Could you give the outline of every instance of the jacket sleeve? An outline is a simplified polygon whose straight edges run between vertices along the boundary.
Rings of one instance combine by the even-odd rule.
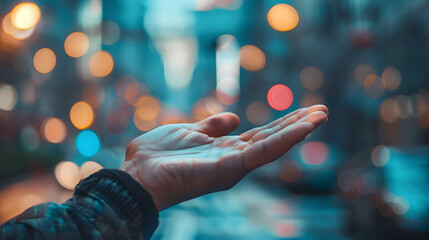
[[[150,239],[158,224],[158,212],[148,192],[127,173],[120,170],[104,169],[83,180],[77,185],[73,197],[63,204],[47,203],[32,207],[0,226],[0,239],[70,239],[74,240],[87,239]]]

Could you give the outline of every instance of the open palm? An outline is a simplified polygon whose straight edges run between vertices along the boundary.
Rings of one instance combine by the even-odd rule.
[[[318,126],[327,119],[327,108],[322,105],[316,105],[311,107],[297,110],[264,126],[255,128],[237,136],[225,136],[238,126],[240,119],[233,113],[224,113],[215,115],[196,123],[166,125],[155,129],[135,139],[128,145],[125,162],[120,168],[127,171],[150,192],[159,211],[176,204],[198,196],[217,191],[231,188],[249,172],[258,167],[277,159],[297,143],[301,141]]]

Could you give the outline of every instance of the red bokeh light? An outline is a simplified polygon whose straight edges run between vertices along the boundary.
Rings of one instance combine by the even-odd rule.
[[[293,94],[291,90],[287,86],[280,84],[278,84],[274,86],[268,91],[267,98],[268,102],[271,107],[276,110],[284,110],[290,107],[293,101]]]
[[[307,164],[313,165],[316,164],[321,164],[325,162],[326,162],[328,155],[328,150],[327,145],[321,142],[307,142],[302,146],[301,151],[301,157],[303,161]]]

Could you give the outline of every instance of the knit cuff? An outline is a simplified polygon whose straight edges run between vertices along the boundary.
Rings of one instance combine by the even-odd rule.
[[[159,223],[159,215],[151,196],[142,186],[127,173],[121,170],[113,169],[102,169],[81,181],[76,187],[75,194],[86,194],[91,191],[94,191],[100,193],[107,198],[106,200],[116,206],[120,211],[123,216],[127,218],[130,224],[131,231],[136,232],[140,232],[143,230],[144,239],[149,239],[152,235]],[[118,189],[117,184],[109,184],[103,183],[102,179],[108,179],[113,180],[114,183],[119,183],[123,189]],[[125,190],[128,194],[124,194]]]

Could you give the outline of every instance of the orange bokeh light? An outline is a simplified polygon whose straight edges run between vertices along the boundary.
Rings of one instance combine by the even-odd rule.
[[[34,56],[33,60],[33,64],[35,68],[38,72],[43,73],[43,74],[51,72],[54,68],[56,64],[56,57],[54,53],[51,49],[47,48],[43,48],[39,50],[38,50]]]
[[[40,10],[38,6],[36,4],[32,3],[21,3],[14,7],[10,14],[10,17],[12,25],[17,29],[22,30],[27,30],[33,27],[39,22],[40,18]]]
[[[79,129],[83,129],[87,128],[92,124],[94,117],[93,109],[91,107],[88,103],[82,101],[74,104],[70,111],[70,118],[72,123],[75,127]]]
[[[156,125],[156,120],[147,121],[139,119],[137,115],[135,113],[134,116],[133,120],[136,127],[140,130],[146,132],[152,130]]]
[[[96,77],[104,77],[108,75],[112,72],[114,66],[114,62],[112,57],[111,54],[106,51],[102,50],[100,50],[93,54],[90,59],[89,64],[89,69],[91,74]]]
[[[267,19],[269,24],[274,30],[283,32],[285,31],[289,31],[295,28],[297,25],[299,21],[299,17],[298,13],[295,8],[287,4],[277,4],[270,9],[267,14]]]
[[[64,43],[64,47],[65,51],[70,57],[77,58],[82,56],[88,51],[89,47],[89,40],[87,35],[81,32],[72,32],[66,39]]]
[[[51,117],[52,118],[48,118],[42,123],[41,130],[42,135],[45,140],[52,143],[61,143],[66,138],[67,134],[67,129],[65,123],[61,120],[60,119]]]
[[[245,69],[249,71],[258,71],[264,68],[266,62],[266,58],[264,52],[259,48],[255,46],[251,45],[244,45],[240,50],[240,65]]]

